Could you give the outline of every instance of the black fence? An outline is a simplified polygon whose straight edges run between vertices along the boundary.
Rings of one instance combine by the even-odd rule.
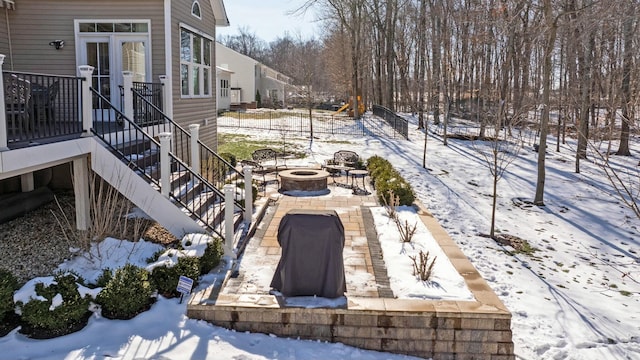
[[[373,105],[373,114],[384,119],[397,133],[401,135],[406,139],[408,139],[408,121],[389,109],[385,107],[378,105]]]
[[[81,84],[82,78],[67,76],[57,76],[33,73],[3,71],[3,77],[5,93],[4,97],[8,147],[14,148],[36,143],[45,143],[61,137],[69,138],[78,137],[82,134],[82,117],[79,104],[81,103]]]
[[[280,111],[254,111],[250,112],[227,112],[218,117],[217,121],[219,127],[232,127],[270,131],[308,136],[313,128],[313,134],[350,135],[365,135],[366,129],[363,119],[353,119],[346,116],[320,115],[314,114],[311,121],[308,113],[304,112]]]
[[[140,126],[147,126],[162,123],[164,119],[163,110],[163,83],[133,82],[132,93],[133,91],[133,121]],[[124,87],[120,85],[120,108],[124,109]]]

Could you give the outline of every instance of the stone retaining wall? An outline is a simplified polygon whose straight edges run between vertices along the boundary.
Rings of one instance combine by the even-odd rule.
[[[365,349],[409,355],[438,360],[454,359],[459,360],[471,359],[482,360],[514,360],[511,328],[511,315],[507,312],[476,302],[444,301],[431,301],[396,299],[349,298],[347,308],[327,308],[317,309],[281,307],[274,296],[249,296],[220,294],[214,306],[190,305],[187,316],[206,320],[218,326],[236,330],[272,334],[283,337],[299,338],[341,343]]]

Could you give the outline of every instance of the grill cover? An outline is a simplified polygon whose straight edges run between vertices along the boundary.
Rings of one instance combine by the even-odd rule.
[[[272,288],[279,291],[285,296],[316,296],[328,298],[335,298],[343,296],[346,289],[343,258],[344,236],[344,228],[335,210],[290,210],[281,220],[278,231],[278,241],[282,249],[282,254],[271,283]]]

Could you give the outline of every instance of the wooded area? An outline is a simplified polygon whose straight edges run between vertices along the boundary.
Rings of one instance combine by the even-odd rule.
[[[486,127],[499,124],[506,129],[527,126],[539,132],[539,188],[533,202],[543,204],[544,161],[547,135],[552,131],[562,143],[569,136],[577,139],[576,172],[580,172],[580,160],[586,158],[589,140],[611,140],[607,154],[630,155],[629,138],[638,128],[638,63],[640,59],[638,29],[640,2],[632,0],[484,0],[307,0],[298,12],[313,8],[324,26],[317,39],[297,39],[288,34],[267,45],[253,35],[246,33],[222,39],[224,44],[255,58],[295,79],[298,84],[326,97],[343,98],[358,94],[367,105],[376,104],[398,111],[418,113],[421,129],[429,113],[436,124],[455,116],[477,122],[482,136]]]

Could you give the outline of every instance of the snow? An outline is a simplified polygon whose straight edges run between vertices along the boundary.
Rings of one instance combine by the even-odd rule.
[[[416,230],[410,242],[403,242],[401,238],[395,222],[387,216],[386,210],[382,207],[372,208],[375,226],[383,253],[391,288],[395,296],[399,298],[406,298],[440,300],[474,300],[473,295],[467,287],[463,278],[456,270],[431,234],[417,216],[415,209],[405,206],[397,208],[397,213],[401,226],[415,226]],[[434,261],[433,273],[429,281],[423,281],[415,276],[407,276],[413,273],[413,256],[419,264],[420,251],[429,255],[429,262]]]
[[[486,162],[478,152],[479,144],[451,139],[446,147],[438,136],[429,136],[426,153],[426,170],[422,165],[425,133],[415,130],[415,118],[411,118],[411,140],[381,138],[360,138],[320,135],[312,142],[287,135],[287,147],[307,152],[306,164],[310,161],[321,163],[340,149],[354,150],[365,158],[378,155],[388,159],[412,185],[418,198],[437,219],[513,314],[512,329],[516,355],[520,359],[640,359],[640,220],[624,202],[604,175],[593,152],[581,164],[581,173],[575,173],[575,143],[562,144],[560,152],[555,152],[555,138],[550,136],[547,157],[544,207],[530,205],[535,191],[537,154],[533,150],[533,136],[524,136],[517,155],[508,166],[498,185],[496,229],[498,234],[511,234],[526,240],[538,250],[530,254],[516,253],[482,235],[490,232],[492,178]],[[404,356],[362,350],[338,344],[280,338],[259,334],[238,333],[185,317],[186,303],[160,297],[150,310],[129,321],[108,320],[97,314],[92,316],[87,327],[76,333],[50,340],[32,340],[14,331],[0,340],[0,359],[245,359],[400,359]],[[103,268],[116,268],[128,262],[147,266],[144,261],[160,249],[154,244],[106,239],[90,253],[61,265],[61,269],[73,269],[89,280],[97,278]],[[638,141],[636,136],[632,141],[632,157],[610,157],[610,165],[626,173],[622,177],[637,197],[639,190]],[[433,285],[449,288],[446,281],[459,282],[451,273],[435,274]],[[256,138],[283,139],[281,132],[245,131]],[[408,296],[416,291],[412,284],[401,284],[396,285],[408,291],[393,289]],[[318,299],[298,299],[303,307],[313,306]],[[16,296],[21,299],[29,296],[30,282]],[[215,281],[213,273],[203,279],[201,287]],[[245,133],[242,129],[219,128],[220,132]],[[605,150],[607,143],[595,144]],[[402,253],[392,249],[384,254]],[[258,261],[256,272],[264,268]],[[437,292],[429,296],[449,296]],[[375,216],[376,221],[383,221],[382,216]]]

